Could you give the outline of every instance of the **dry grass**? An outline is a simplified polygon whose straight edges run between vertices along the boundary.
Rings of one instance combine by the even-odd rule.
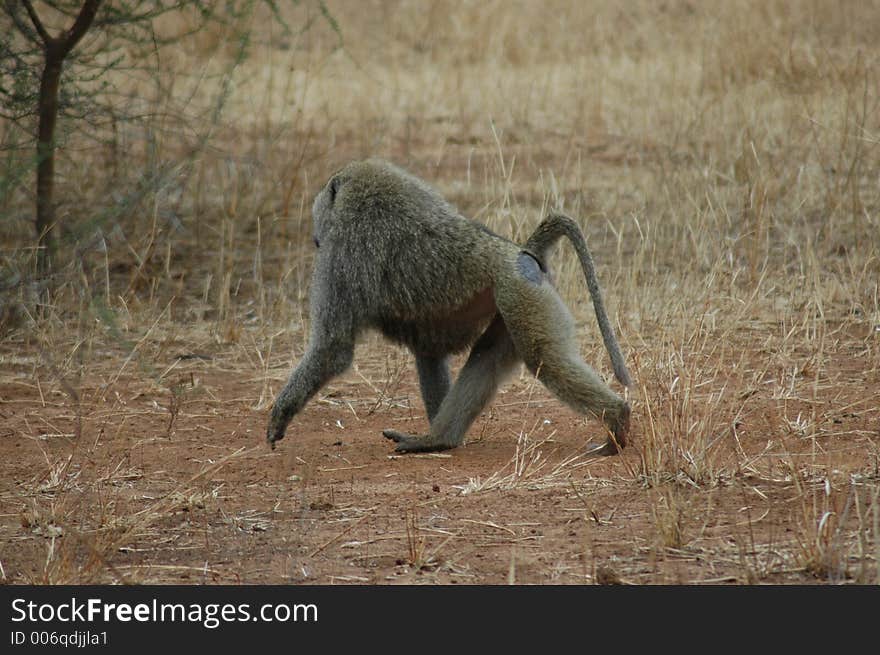
[[[156,417],[153,439],[185,440],[194,402],[221,404],[227,389],[202,383],[185,365],[196,360],[244,384],[247,407],[264,411],[306,340],[311,198],[332,171],[350,158],[377,155],[392,159],[431,180],[467,214],[518,240],[552,207],[579,216],[595,254],[609,307],[634,368],[635,456],[598,484],[638,495],[651,535],[632,536],[632,551],[614,552],[613,570],[627,582],[773,581],[795,570],[825,581],[880,582],[879,476],[880,410],[880,5],[873,1],[598,2],[326,0],[338,33],[310,2],[287,11],[288,24],[312,28],[286,35],[277,26],[257,31],[252,56],[237,64],[223,31],[203,34],[163,58],[163,86],[124,78],[152,119],[97,142],[70,136],[58,167],[68,257],[50,288],[33,278],[30,187],[25,183],[0,198],[0,371],[0,416],[11,421],[2,438],[34,440],[45,455],[36,474],[2,483],[0,514],[46,542],[42,569],[32,578],[0,564],[3,577],[42,583],[160,579],[161,562],[140,577],[113,564],[118,549],[161,540],[155,529],[187,504],[220,502],[208,479],[240,455],[232,447],[195,477],[175,481],[151,502],[103,502],[97,519],[81,502],[139,478],[138,467],[122,461],[111,472],[88,465],[101,452],[100,437]],[[579,455],[556,457],[553,432],[521,428],[513,458],[502,457],[488,473],[457,479],[461,494],[500,498],[537,489],[551,490],[593,512],[592,483],[579,483],[588,465]],[[404,375],[410,362],[370,340],[358,348],[358,368],[319,399],[338,408],[340,436],[348,423],[407,407]],[[581,323],[585,358],[608,371],[575,259],[568,251],[555,258],[558,285]],[[413,509],[397,520],[397,550],[413,568],[437,567],[438,550],[427,545]],[[679,576],[681,562],[696,556],[728,563],[734,573]],[[748,508],[726,527],[712,524],[712,507],[721,494]],[[558,561],[554,579],[594,580],[597,576]],[[522,580],[524,562],[510,550],[508,580]],[[20,412],[15,395],[22,390],[39,404]],[[14,151],[6,159],[7,172],[28,164]],[[229,581],[229,574],[206,567],[201,578]],[[23,542],[8,525],[1,536],[7,545]],[[470,579],[450,554],[443,566]],[[150,397],[155,406],[131,410],[139,397]],[[14,130],[0,121],[0,141]],[[789,524],[790,534],[764,527]],[[235,525],[256,524],[242,513]]]

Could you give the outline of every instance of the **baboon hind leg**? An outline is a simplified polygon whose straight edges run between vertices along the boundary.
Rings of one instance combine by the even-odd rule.
[[[395,442],[397,452],[439,451],[458,447],[463,441],[467,430],[496,392],[497,388],[519,360],[509,334],[501,317],[497,315],[473,347],[457,379],[442,401],[436,414],[431,421],[429,434],[423,436],[406,434],[395,430],[382,431],[385,437]]]
[[[613,391],[579,356],[573,319],[568,309],[534,258],[523,251],[518,257],[504,284],[496,286],[496,302],[518,352],[528,367],[549,390],[563,402],[580,413],[593,415],[604,423],[608,430],[606,443],[588,449],[590,454],[614,455],[625,445],[629,427],[630,409],[626,401]]]
[[[540,362],[529,364],[529,368],[537,373],[538,379],[563,402],[580,413],[591,414],[603,422],[608,431],[605,443],[589,445],[587,453],[598,455],[615,455],[626,445],[629,430],[630,408],[626,402],[611,390],[592,368],[576,356],[564,355],[561,360],[556,360],[551,356]]]
[[[429,421],[433,422],[445,397],[449,391],[451,383],[447,357],[434,357],[422,355],[416,355],[416,363],[421,393]]]

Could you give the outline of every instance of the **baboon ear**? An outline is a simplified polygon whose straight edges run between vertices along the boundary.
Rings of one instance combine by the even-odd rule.
[[[334,175],[331,179],[328,185],[330,196],[331,202],[335,201],[336,195],[339,188],[341,184],[340,175]]]

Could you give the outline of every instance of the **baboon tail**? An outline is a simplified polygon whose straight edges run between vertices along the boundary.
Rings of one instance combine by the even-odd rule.
[[[594,262],[581,229],[573,219],[561,213],[550,213],[538,226],[522,248],[538,257],[538,261],[544,261],[549,250],[562,236],[566,236],[575,248],[583,269],[604,343],[611,359],[615,376],[620,383],[627,387],[631,386],[632,381],[612,326],[607,316],[601,291],[595,271]]]

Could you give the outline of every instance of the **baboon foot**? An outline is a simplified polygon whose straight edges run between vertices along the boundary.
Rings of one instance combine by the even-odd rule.
[[[621,449],[613,440],[609,439],[603,444],[587,444],[586,455],[591,456],[612,456],[621,453]]]
[[[425,452],[440,451],[449,449],[455,447],[448,444],[439,442],[429,435],[422,436],[418,435],[412,435],[389,429],[382,432],[384,436],[397,444],[395,451],[401,453]]]
[[[616,420],[612,422],[612,427],[604,444],[596,444],[588,445],[586,454],[594,456],[610,456],[619,454],[626,445],[629,436],[631,408],[628,404],[624,402]]]

